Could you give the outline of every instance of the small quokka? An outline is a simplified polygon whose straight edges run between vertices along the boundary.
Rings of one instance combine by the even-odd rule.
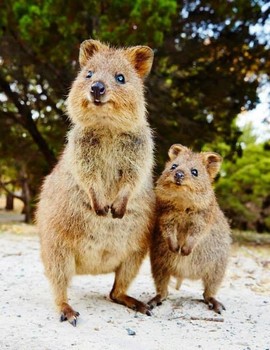
[[[176,277],[179,287],[183,279],[187,278],[195,280],[200,278],[204,285],[204,301],[212,309],[218,313],[225,309],[222,303],[215,298],[217,292],[223,279],[229,255],[230,245],[230,228],[218,204],[212,187],[212,183],[220,168],[223,158],[215,152],[207,152],[195,153],[186,147],[176,143],[169,149],[169,159],[163,172],[157,182],[156,190],[157,210],[157,217],[151,245],[150,253],[152,272],[156,287],[157,295],[148,303],[152,307],[161,304],[168,294],[168,284],[171,276]]]
[[[148,305],[127,295],[127,289],[136,275],[143,260],[149,249],[151,230],[154,220],[155,198],[152,179],[153,157],[153,142],[151,130],[147,121],[144,94],[144,79],[150,72],[153,60],[153,52],[148,46],[137,46],[124,49],[112,48],[96,40],[85,40],[80,47],[79,61],[81,69],[71,88],[67,101],[68,114],[73,126],[68,135],[68,142],[58,163],[43,184],[36,215],[36,219],[40,234],[41,244],[41,254],[47,276],[52,286],[56,304],[61,314],[60,321],[68,320],[75,327],[79,313],[68,304],[67,288],[74,274],[101,274],[115,272],[115,280],[110,296],[113,301],[148,315],[150,314]]]

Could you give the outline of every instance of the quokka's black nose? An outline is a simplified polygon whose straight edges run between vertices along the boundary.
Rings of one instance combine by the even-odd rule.
[[[174,176],[174,177],[176,181],[180,181],[184,179],[185,176],[183,172],[181,171],[177,171]]]
[[[102,82],[98,81],[94,83],[93,83],[90,91],[93,96],[95,101],[98,102],[100,102],[100,96],[104,94],[105,92],[105,86]]]

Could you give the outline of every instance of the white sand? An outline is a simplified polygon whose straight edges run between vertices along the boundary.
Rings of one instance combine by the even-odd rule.
[[[76,329],[66,322],[60,323],[59,316],[54,308],[52,295],[39,258],[39,244],[37,236],[23,236],[6,232],[0,235],[0,256],[1,260],[0,281],[0,349],[32,350],[93,349],[131,350],[218,349],[226,350],[233,349],[249,350],[258,349],[263,350],[270,349],[270,257],[261,257],[246,248],[235,251],[232,255],[227,276],[217,297],[227,307],[222,316],[224,322],[213,321],[221,317],[209,310],[205,304],[198,301],[202,295],[202,288],[199,282],[184,281],[180,291],[175,290],[172,283],[168,300],[154,310],[152,317],[138,314],[120,305],[112,303],[108,298],[113,282],[113,275],[85,276],[75,276],[69,290],[70,304],[81,314]],[[151,278],[148,258],[144,263],[138,276],[130,288],[129,293],[145,302],[154,296],[154,286]],[[134,331],[135,335],[129,335],[127,329]],[[190,317],[198,319],[190,321]]]

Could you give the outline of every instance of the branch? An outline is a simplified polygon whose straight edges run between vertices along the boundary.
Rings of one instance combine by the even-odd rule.
[[[31,136],[46,160],[49,165],[52,166],[56,163],[56,159],[53,152],[49,147],[46,141],[38,130],[36,125],[32,118],[32,114],[30,110],[27,105],[20,104],[20,95],[16,92],[11,90],[9,83],[0,75],[0,85],[6,95],[16,107],[21,118],[16,118],[19,123],[28,131]]]
[[[13,185],[17,183],[17,181],[15,180],[12,180],[4,182],[0,181],[0,184],[5,186],[11,184]]]
[[[202,321],[219,322],[224,322],[224,318],[220,317],[215,318],[213,317],[203,317],[187,316],[176,316],[178,317],[174,317],[167,319],[170,320],[179,319],[195,321]]]
[[[10,191],[2,181],[0,181],[0,187],[2,187],[7,193],[15,198],[16,198],[24,202],[25,202],[25,198],[23,196],[19,196],[14,193],[15,192]]]

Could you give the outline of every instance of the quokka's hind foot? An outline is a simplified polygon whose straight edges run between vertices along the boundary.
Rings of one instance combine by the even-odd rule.
[[[127,295],[126,292],[130,284],[137,274],[142,262],[146,252],[143,250],[141,251],[137,251],[130,254],[129,258],[124,261],[117,269],[115,272],[115,279],[113,287],[110,293],[111,300],[119,304],[125,305],[129,308],[139,312],[146,315],[151,316],[150,306],[134,298]]]
[[[61,309],[60,322],[67,321],[73,326],[76,327],[77,323],[77,319],[79,316],[80,315],[79,312],[76,311],[72,309],[72,308],[69,304],[65,303],[62,303]]]
[[[204,301],[207,305],[208,303],[209,309],[210,309],[214,311],[219,314],[221,314],[223,310],[226,310],[225,306],[220,302],[213,297],[204,297]]]
[[[124,305],[133,310],[141,313],[150,316],[152,315],[150,310],[152,309],[146,304],[134,298],[127,295],[121,294],[123,295],[116,295],[113,293],[111,293],[110,296],[113,302]]]
[[[160,294],[158,294],[148,302],[148,304],[151,309],[151,311],[154,307],[162,305],[162,301],[166,299],[164,298],[162,298]]]

